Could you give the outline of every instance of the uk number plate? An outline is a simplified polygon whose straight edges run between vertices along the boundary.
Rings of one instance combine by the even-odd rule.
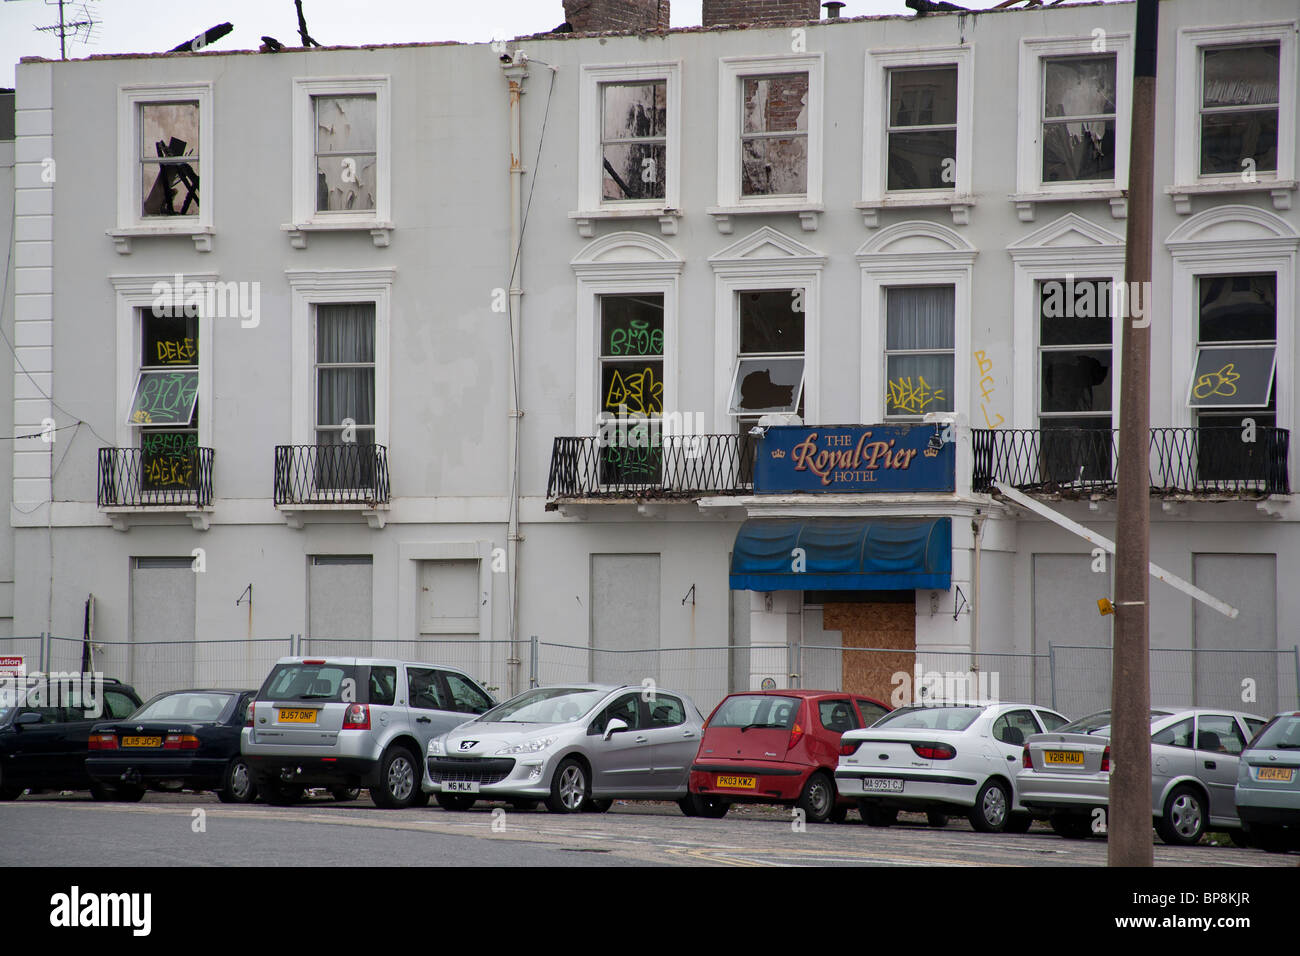
[[[442,786],[444,792],[453,793],[478,793],[480,785],[477,781],[445,781]]]

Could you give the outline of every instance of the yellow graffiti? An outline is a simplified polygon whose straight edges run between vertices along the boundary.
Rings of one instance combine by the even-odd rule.
[[[605,408],[617,410],[624,405],[628,413],[646,415],[657,415],[662,413],[662,401],[663,383],[655,381],[653,369],[648,367],[641,372],[624,377],[618,370],[614,370],[605,402]]]
[[[910,376],[888,382],[888,400],[892,413],[913,414],[922,414],[930,404],[937,404],[946,401],[942,389],[932,389],[922,375],[918,377],[915,384]]]
[[[1213,395],[1228,397],[1235,395],[1237,391],[1236,382],[1241,376],[1234,371],[1235,363],[1229,362],[1216,371],[1203,374],[1198,376],[1193,391],[1194,398],[1203,399]]]

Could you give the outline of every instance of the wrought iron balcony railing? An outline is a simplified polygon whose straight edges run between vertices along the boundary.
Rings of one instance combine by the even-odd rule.
[[[1270,426],[1248,429],[1240,427],[1154,428],[1150,430],[1149,469],[1151,494],[1259,497],[1289,493],[1289,430]],[[978,492],[992,492],[994,480],[1024,491],[1076,496],[1110,495],[1116,492],[1116,462],[1118,454],[1118,431],[1114,429],[1060,428],[972,430],[973,489]]]
[[[97,502],[100,508],[121,508],[175,506],[205,507],[211,505],[214,449],[194,446],[173,448],[155,443],[147,448],[100,448],[98,454]]]
[[[284,445],[275,447],[274,495],[276,506],[308,504],[386,504],[390,498],[389,477],[386,447],[378,444],[344,443],[325,445]]]
[[[752,488],[755,445],[748,435],[724,434],[682,436],[654,434],[643,442],[613,441],[600,437],[557,437],[554,441],[547,493],[549,499],[599,498],[604,497],[668,498],[749,493]]]

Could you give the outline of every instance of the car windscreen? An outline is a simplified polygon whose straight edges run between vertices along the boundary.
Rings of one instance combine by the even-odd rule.
[[[277,664],[259,692],[258,699],[267,700],[308,700],[332,702],[343,702],[345,688],[349,693],[349,703],[357,700],[356,693],[361,684],[357,679],[357,668],[349,665],[325,663],[292,662]]]
[[[1058,728],[1053,732],[1060,733],[1078,733],[1103,736],[1109,736],[1111,720],[1111,712],[1107,710],[1090,715]],[[1151,710],[1149,716],[1152,723],[1172,715],[1170,711]]]
[[[971,725],[983,712],[985,708],[978,706],[967,707],[955,706],[911,706],[895,710],[883,716],[872,725],[873,729],[887,726],[891,729],[916,729],[962,731]]]
[[[555,687],[534,689],[520,694],[491,709],[476,719],[481,722],[499,722],[544,724],[569,722],[585,715],[606,696],[607,691],[578,688]]]
[[[154,699],[145,705],[132,716],[134,720],[175,720],[189,722],[209,722],[216,721],[229,705],[234,695],[223,693],[199,692],[182,692],[162,696]]]
[[[1250,745],[1252,749],[1300,750],[1300,715],[1287,715],[1275,718]]]
[[[799,710],[799,698],[767,695],[738,695],[726,699],[709,722],[709,728],[729,727],[746,729],[761,728],[792,730]]]

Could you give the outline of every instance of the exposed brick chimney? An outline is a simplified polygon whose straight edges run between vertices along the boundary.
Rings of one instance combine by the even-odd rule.
[[[703,0],[703,26],[733,25],[769,23],[784,23],[794,21],[816,21],[821,19],[821,3],[817,0]]]
[[[670,29],[670,0],[564,0],[563,5],[567,21],[574,31],[579,33],[624,31],[644,32]]]

